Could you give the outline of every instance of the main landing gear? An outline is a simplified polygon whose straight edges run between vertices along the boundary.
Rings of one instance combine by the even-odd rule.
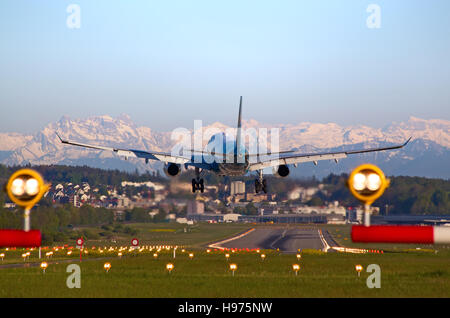
[[[204,191],[204,182],[203,178],[200,178],[200,172],[199,168],[195,168],[195,170],[196,178],[192,179],[192,192],[195,193],[198,189],[202,194]]]
[[[257,179],[255,179],[255,192],[258,193],[262,191],[265,193],[267,193],[267,183],[266,179],[263,179],[263,177],[262,170],[259,170],[259,178]]]

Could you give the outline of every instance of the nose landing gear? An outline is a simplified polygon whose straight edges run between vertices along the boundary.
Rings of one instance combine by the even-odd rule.
[[[262,191],[265,193],[267,193],[267,183],[266,179],[263,178],[262,170],[259,170],[259,178],[257,179],[255,179],[255,192],[258,193]]]

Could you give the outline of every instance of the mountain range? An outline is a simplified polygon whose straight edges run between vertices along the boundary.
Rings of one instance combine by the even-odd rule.
[[[309,153],[384,146],[402,143],[412,136],[411,142],[404,148],[399,150],[349,156],[338,163],[321,161],[315,166],[311,163],[301,164],[291,172],[293,176],[311,176],[322,177],[332,173],[350,172],[356,165],[367,162],[379,165],[387,175],[398,175],[419,176],[450,179],[450,121],[438,119],[425,120],[411,116],[407,121],[390,123],[383,128],[374,128],[362,125],[350,126],[341,126],[335,123],[321,123],[301,122],[297,124],[265,124],[252,119],[243,122],[243,128],[279,128],[280,150],[295,150],[301,153]],[[136,169],[141,171],[161,169],[162,163],[150,162],[147,166],[143,160],[131,158],[126,161],[110,152],[85,149],[61,144],[56,134],[56,131],[64,138],[85,143],[153,151],[170,151],[175,143],[171,138],[172,132],[163,132],[155,131],[148,127],[141,127],[134,124],[128,115],[122,115],[116,118],[106,115],[74,120],[64,115],[58,122],[51,123],[36,134],[0,133],[0,162],[7,165],[44,164],[86,165],[94,167],[132,171]],[[217,122],[202,128],[214,128],[222,131],[230,127]]]

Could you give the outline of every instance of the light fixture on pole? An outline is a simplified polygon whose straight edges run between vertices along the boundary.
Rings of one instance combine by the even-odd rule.
[[[300,268],[300,265],[298,264],[294,264],[292,265],[293,271],[294,271],[296,276],[297,276],[297,274]]]
[[[43,262],[40,264],[41,270],[42,268],[44,275],[45,273],[45,271],[48,266],[47,262]]]
[[[233,263],[229,265],[230,270],[232,271],[232,274],[234,277],[234,273],[237,269],[237,264],[236,264]]]
[[[168,263],[166,266],[167,271],[168,269],[169,275],[174,268],[174,265],[172,263]]]
[[[370,207],[372,203],[382,195],[387,187],[389,186],[390,182],[385,176],[382,170],[377,166],[370,164],[363,164],[354,169],[350,175],[347,184],[348,187],[353,196],[364,203],[364,226],[370,226]]]
[[[358,275],[358,277],[360,277],[360,273],[363,269],[362,265],[359,265],[359,264],[355,266],[355,270],[357,271]]]

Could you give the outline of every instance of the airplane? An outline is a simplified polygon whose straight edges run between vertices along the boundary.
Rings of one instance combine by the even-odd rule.
[[[242,95],[240,99],[236,138],[230,138],[223,133],[213,135],[209,141],[207,147],[214,144],[219,140],[223,141],[223,149],[227,150],[220,152],[212,151],[210,146],[208,151],[189,149],[188,155],[175,155],[171,153],[126,149],[85,144],[63,139],[57,133],[60,143],[94,149],[111,151],[120,156],[143,158],[147,164],[151,160],[164,161],[164,171],[167,176],[174,177],[180,173],[182,164],[187,170],[190,166],[195,168],[195,176],[192,180],[192,192],[195,193],[198,189],[202,194],[204,190],[204,181],[200,176],[203,171],[209,171],[221,176],[242,176],[252,172],[257,172],[258,176],[255,180],[255,193],[262,192],[267,193],[267,182],[263,175],[263,169],[272,168],[274,175],[278,177],[287,177],[290,172],[289,166],[312,161],[316,165],[319,160],[333,160],[337,163],[341,159],[354,154],[373,152],[403,148],[410,141],[411,137],[403,144],[386,147],[344,151],[318,153],[298,154],[291,150],[287,151],[258,153],[250,154],[242,141],[241,117],[242,111]],[[212,160],[203,155],[209,155],[223,160]]]

